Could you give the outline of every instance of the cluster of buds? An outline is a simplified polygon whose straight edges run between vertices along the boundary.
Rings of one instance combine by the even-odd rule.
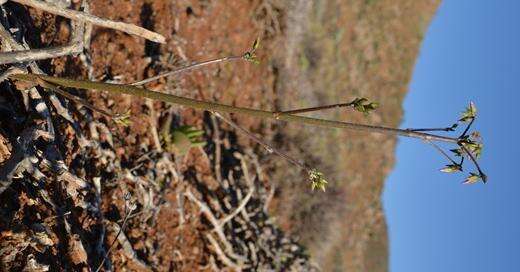
[[[380,105],[378,104],[379,103],[367,101],[369,100],[365,98],[357,98],[350,102],[350,104],[355,110],[363,113],[366,115],[367,115],[372,111],[376,109]]]

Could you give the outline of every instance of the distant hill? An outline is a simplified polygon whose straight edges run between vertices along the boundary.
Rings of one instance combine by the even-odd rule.
[[[380,108],[368,117],[351,111],[334,110],[309,115],[335,119],[398,127],[402,117],[402,102],[407,90],[423,36],[441,1],[417,0],[300,1],[296,0],[287,5],[286,27],[275,66],[279,72],[276,83],[277,105],[280,109],[289,109],[350,101],[354,97],[364,97],[380,103]],[[301,242],[308,247],[312,258],[326,271],[388,271],[388,240],[386,224],[381,202],[381,195],[386,177],[393,168],[396,138],[355,132],[327,130],[290,124],[279,128],[279,147],[289,149],[291,154],[311,163],[326,173],[333,186],[325,193],[310,193],[301,175],[277,166],[275,180],[284,181],[277,192],[280,200],[274,208],[278,221],[285,230],[301,238]]]

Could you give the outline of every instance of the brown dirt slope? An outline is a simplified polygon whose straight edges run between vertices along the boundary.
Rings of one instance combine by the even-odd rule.
[[[283,42],[285,49],[275,62],[279,72],[276,85],[278,106],[282,109],[305,107],[349,101],[356,97],[364,97],[380,103],[380,108],[368,117],[349,111],[334,110],[312,115],[334,119],[392,126],[399,126],[402,114],[401,106],[424,33],[440,1],[393,0],[367,1],[339,1],[293,1],[287,17],[287,35]],[[298,174],[289,172],[279,164],[274,169],[276,179],[282,182],[277,191],[280,201],[276,207],[279,223],[291,233],[300,237],[317,263],[326,271],[386,271],[388,258],[386,225],[380,199],[385,177],[393,167],[395,138],[347,131],[334,131],[291,125],[279,129],[279,146],[309,162],[326,173],[332,185],[326,194],[314,195],[301,185],[303,181]]]
[[[237,123],[326,173],[331,185],[327,193],[311,193],[307,182],[297,169],[269,155],[261,148],[206,113],[126,96],[115,96],[99,91],[87,93],[71,90],[99,107],[119,114],[130,110],[132,124],[128,127],[117,126],[104,116],[41,89],[21,93],[11,82],[2,82],[0,96],[0,171],[16,162],[21,149],[20,138],[28,141],[23,147],[27,159],[18,162],[20,166],[11,185],[0,196],[0,271],[42,270],[59,271],[96,270],[123,223],[129,194],[137,209],[111,252],[104,268],[116,271],[228,271],[232,265],[216,253],[219,244],[230,259],[248,270],[313,270],[317,264],[324,271],[384,271],[387,267],[387,243],[386,228],[379,199],[384,178],[392,166],[395,139],[372,135],[276,124],[242,116],[231,116]],[[219,101],[227,104],[272,110],[331,103],[362,96],[381,103],[381,109],[367,118],[359,114],[335,112],[319,113],[321,117],[397,126],[401,117],[401,104],[423,34],[438,4],[437,0],[363,0],[333,1],[229,0],[217,1],[195,0],[90,0],[91,12],[95,15],[141,25],[167,37],[167,45],[158,45],[115,31],[94,27],[90,47],[84,54],[37,62],[47,74],[116,82],[132,82],[190,62],[245,52],[256,37],[261,36],[260,65],[241,62],[223,64],[148,85],[153,89],[193,98]],[[16,30],[15,38],[25,39],[32,49],[67,43],[71,31],[68,20],[9,2],[0,11],[0,21],[8,29]],[[154,135],[171,119],[174,127],[187,124],[204,131],[205,148],[192,148],[185,156],[172,151]],[[185,195],[190,192],[220,219],[232,212],[253,187],[254,193],[243,211],[222,227],[228,242],[211,243],[212,226],[198,204]],[[50,114],[36,110],[42,100]],[[50,132],[32,139],[31,132]],[[71,1],[76,9],[80,1]]]

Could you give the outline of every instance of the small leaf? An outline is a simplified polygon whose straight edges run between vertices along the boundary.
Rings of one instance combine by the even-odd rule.
[[[260,43],[260,38],[259,38],[255,39],[255,40],[252,47],[252,52],[253,52],[259,47]]]
[[[464,122],[468,122],[476,118],[477,110],[473,102],[470,102],[469,106],[466,109],[462,114],[460,119],[459,120],[459,121]]]
[[[122,114],[120,114],[116,115],[113,119],[116,124],[124,127],[128,127],[131,123],[130,118],[130,110],[128,110],[128,111]]]
[[[466,147],[478,160],[481,156],[482,151],[483,147],[483,143],[479,143],[469,139],[465,140],[460,143]]]
[[[328,182],[324,179],[323,174],[316,169],[313,169],[308,172],[310,183],[311,181],[311,188],[314,192],[315,189],[319,189],[323,191],[325,191],[326,187],[326,185]]]
[[[463,151],[460,149],[450,149],[451,152],[455,154],[455,156],[461,157],[463,155]]]
[[[464,184],[473,184],[479,181],[482,177],[479,175],[475,173],[470,173],[470,174],[465,180],[463,183]]]
[[[191,126],[182,126],[173,130],[170,136],[165,138],[166,148],[169,152],[175,153],[179,155],[183,155],[187,154],[190,149],[196,147],[202,147],[206,145],[205,141],[199,139],[199,137],[203,135],[204,131],[195,128]]]
[[[458,126],[458,125],[459,124],[455,123],[450,127],[449,126],[448,131],[455,131]]]
[[[247,61],[251,62],[255,64],[259,64],[261,62],[255,57],[257,56],[253,53],[251,52],[247,52],[243,55],[243,59]]]
[[[439,171],[446,173],[452,173],[462,171],[462,166],[457,164],[448,164],[450,165],[445,165],[447,166],[443,168]]]
[[[366,115],[368,115],[370,112],[371,111],[375,110],[379,105],[378,103],[374,102],[369,102],[368,99],[364,98],[357,98],[350,102],[350,103],[353,108],[357,111],[364,113]]]

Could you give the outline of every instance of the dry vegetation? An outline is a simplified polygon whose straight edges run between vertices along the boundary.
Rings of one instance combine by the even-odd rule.
[[[269,270],[292,270],[386,271],[387,253],[386,228],[379,198],[385,176],[392,168],[395,137],[309,128],[293,125],[281,126],[244,116],[231,116],[234,121],[293,155],[313,164],[328,174],[332,184],[325,194],[310,192],[304,177],[285,162],[268,155],[264,149],[208,113],[130,97],[109,95],[103,92],[76,93],[97,107],[117,113],[131,112],[131,126],[117,126],[108,118],[56,94],[33,88],[27,91],[4,80],[0,88],[0,174],[13,161],[20,163],[12,183],[0,196],[0,261],[2,270],[96,270],[107,255],[103,269],[153,271]],[[227,63],[148,85],[152,89],[179,95],[246,107],[280,110],[344,101],[357,96],[369,97],[385,106],[367,118],[360,114],[331,112],[329,118],[397,126],[401,117],[401,104],[423,33],[438,3],[430,0],[328,1],[236,1],[89,0],[90,14],[138,25],[166,36],[166,44],[158,44],[114,30],[94,27],[91,36],[87,24],[80,54],[39,61],[30,66],[51,75],[124,83],[143,79],[192,61],[243,53],[257,36],[262,36],[261,64]],[[2,6],[0,21],[19,43],[25,39],[31,49],[69,45],[76,31],[67,19],[9,2]],[[170,122],[173,127],[189,125],[204,131],[205,147],[192,148],[185,154],[174,152],[160,140],[160,131]],[[1,50],[9,50],[4,36]],[[30,154],[24,161],[19,154]],[[80,1],[72,1],[76,10]],[[137,208],[129,214],[128,206]]]

